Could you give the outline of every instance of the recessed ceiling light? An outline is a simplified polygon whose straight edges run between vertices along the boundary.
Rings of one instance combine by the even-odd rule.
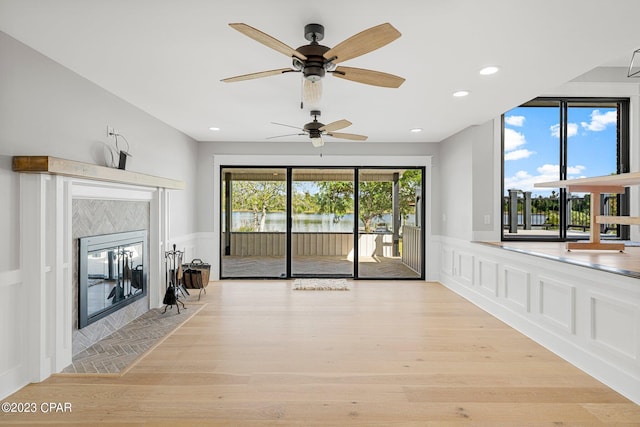
[[[411,131],[409,132],[418,133],[423,131],[423,129],[421,128],[413,128],[409,130]]]
[[[483,68],[478,72],[482,75],[491,75],[496,73],[499,71],[499,67],[495,66],[487,66]]]
[[[209,130],[214,131],[218,131],[221,129],[217,127],[210,127]]]
[[[455,97],[464,97],[469,95],[470,93],[470,91],[466,90],[460,90],[453,93],[454,98]]]

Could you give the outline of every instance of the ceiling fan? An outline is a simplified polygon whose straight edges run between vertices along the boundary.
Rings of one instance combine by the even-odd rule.
[[[317,110],[312,110],[310,113],[314,120],[306,124],[301,128],[295,126],[272,122],[274,124],[299,129],[302,133],[289,134],[276,136],[267,138],[270,139],[298,135],[307,135],[309,136],[314,147],[320,147],[324,145],[324,142],[321,136],[328,136],[341,139],[360,141],[364,141],[368,138],[367,136],[355,134],[334,132],[335,130],[339,130],[350,126],[352,123],[347,120],[339,120],[326,125],[318,121],[317,117],[321,115],[321,112]]]
[[[294,68],[283,68],[242,75],[223,79],[222,82],[233,82],[259,78],[293,72],[302,72],[306,83],[313,83],[318,82],[328,73],[343,79],[381,87],[398,88],[406,79],[390,74],[372,70],[340,66],[335,64],[363,55],[386,45],[400,37],[401,33],[390,24],[386,23],[375,26],[361,32],[345,40],[332,48],[318,44],[324,37],[324,27],[319,24],[309,24],[305,26],[305,39],[311,43],[294,49],[269,35],[244,23],[229,23],[231,27],[266,46],[286,55],[292,58]]]

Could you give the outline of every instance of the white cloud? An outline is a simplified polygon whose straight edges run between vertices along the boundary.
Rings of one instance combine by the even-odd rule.
[[[536,169],[537,171],[540,175],[549,176],[553,176],[555,177],[550,180],[557,180],[559,175],[559,165],[555,164],[556,165],[549,164],[545,164],[540,166]]]
[[[575,123],[568,123],[567,126],[567,137],[571,137],[576,135],[578,132],[578,125]],[[552,137],[559,138],[560,128],[560,124],[556,124],[550,127]]]
[[[506,161],[513,160],[517,160],[527,158],[536,153],[527,149],[520,149],[518,150],[512,151],[505,154],[504,159]]]
[[[523,126],[525,121],[525,117],[523,116],[506,116],[504,119],[506,124],[513,126],[519,127]]]
[[[521,146],[526,144],[526,139],[523,133],[518,132],[512,129],[506,128],[504,130],[504,150],[507,152],[512,151]]]
[[[591,116],[591,123],[581,122],[581,126],[585,129],[591,131],[603,131],[609,125],[617,123],[617,111],[609,111],[603,114],[598,109],[592,111]]]
[[[533,191],[533,183],[538,182],[534,177],[530,175],[525,171],[519,171],[512,177],[505,177],[504,182],[504,186],[505,190],[511,189],[515,189],[523,191]]]
[[[582,173],[586,168],[585,166],[581,165],[577,165],[575,166],[569,166],[567,169],[567,175],[578,175]]]
[[[532,175],[525,171],[519,171],[510,177],[505,177],[504,182],[505,189],[517,189],[523,191],[531,191],[537,194],[548,194],[552,189],[534,188],[534,183],[553,181],[559,180],[559,165],[555,164],[545,164],[536,168],[537,175]],[[569,166],[567,170],[568,175],[576,175],[582,173],[586,168],[580,164],[575,166]]]

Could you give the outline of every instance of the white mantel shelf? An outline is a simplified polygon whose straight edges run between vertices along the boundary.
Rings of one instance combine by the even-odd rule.
[[[87,179],[120,183],[150,187],[156,187],[170,189],[184,189],[185,185],[183,181],[149,175],[76,161],[63,159],[49,156],[13,156],[13,170],[17,172],[28,173],[41,173],[66,176]]]

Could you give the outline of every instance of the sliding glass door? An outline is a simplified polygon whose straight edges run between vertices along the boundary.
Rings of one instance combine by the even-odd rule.
[[[222,167],[221,172],[221,257],[220,264],[221,278],[262,278],[335,277],[378,279],[396,278],[405,279],[424,278],[423,207],[423,168],[397,168],[259,167]]]
[[[221,172],[222,193],[221,210],[221,278],[286,278],[287,227],[286,214],[287,197],[286,184],[287,170],[282,168],[223,168]]]
[[[354,221],[354,169],[302,168],[294,168],[292,172],[292,194],[291,273],[293,277],[317,276],[330,277],[353,277]]]
[[[616,103],[606,103],[600,102],[592,104],[581,102],[567,102],[567,120],[569,124],[580,123],[582,128],[581,132],[569,130],[567,141],[567,162],[568,168],[567,175],[572,172],[578,174],[588,176],[605,176],[619,173],[618,163],[618,142],[619,126],[618,107]],[[582,192],[566,192],[567,204],[565,229],[567,238],[587,238],[590,225],[590,207],[592,203],[598,203],[601,214],[609,216],[617,216],[621,214],[620,203],[624,196],[613,193],[601,194],[599,200],[591,200],[591,194]],[[622,227],[617,224],[600,224],[601,239],[621,238]]]
[[[422,227],[420,211],[422,193],[422,171],[418,169],[360,169],[358,183],[358,215],[359,219],[358,236],[358,274],[360,278],[420,278],[422,269]]]

